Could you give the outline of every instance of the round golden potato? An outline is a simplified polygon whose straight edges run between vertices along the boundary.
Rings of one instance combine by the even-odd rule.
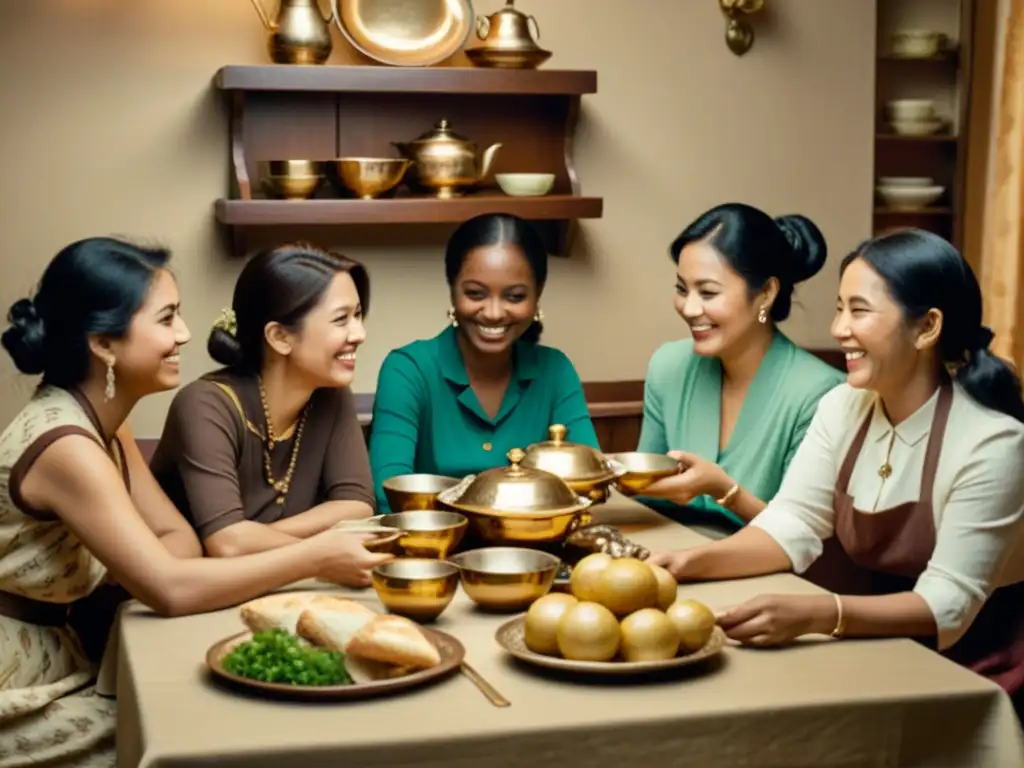
[[[667,615],[675,625],[679,634],[680,650],[685,653],[693,653],[703,648],[712,635],[716,622],[713,612],[704,604],[695,600],[679,600],[672,604],[667,611]]]
[[[656,606],[658,601],[658,582],[652,569],[644,562],[635,558],[620,558],[612,561],[597,576],[595,588],[597,601],[619,616],[625,616],[641,609]]]
[[[598,575],[613,561],[612,557],[605,553],[593,553],[580,560],[572,569],[569,586],[571,594],[581,601],[596,601],[596,584]]]
[[[579,601],[573,596],[565,593],[549,593],[534,601],[527,612],[524,623],[524,642],[528,649],[536,653],[548,655],[557,655],[559,651],[557,640],[557,631],[559,622],[567,609]]]
[[[566,610],[559,622],[557,632],[557,642],[559,651],[564,658],[572,660],[606,662],[614,658],[618,651],[621,639],[620,624],[610,610],[595,602],[579,602]]]
[[[622,655],[626,662],[657,661],[670,659],[676,656],[680,643],[679,633],[673,621],[661,610],[654,608],[645,608],[629,615],[621,622],[620,629],[622,637],[621,646]]]
[[[654,572],[658,585],[658,606],[662,611],[666,611],[677,600],[677,584],[676,580],[667,569],[651,563],[647,563],[648,567]]]

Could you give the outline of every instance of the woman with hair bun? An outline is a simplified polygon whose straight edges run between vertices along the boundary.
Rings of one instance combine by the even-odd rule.
[[[163,615],[200,613],[228,607],[302,579],[316,577],[343,582],[361,578],[364,568],[375,558],[361,545],[364,538],[332,530],[277,551],[226,560],[205,559],[194,531],[155,482],[127,425],[129,413],[141,398],[179,385],[179,350],[191,337],[179,313],[179,295],[166,250],[140,247],[109,238],[93,238],[72,243],[57,254],[46,269],[34,298],[18,300],[11,308],[1,342],[21,372],[43,377],[29,402],[0,436],[0,765],[44,764],[114,766],[116,713],[109,681],[112,660],[102,655],[118,599],[131,596]],[[103,686],[93,685],[101,657]]]
[[[843,260],[833,335],[847,355],[848,380],[824,397],[777,495],[749,527],[720,542],[654,557],[680,580],[737,578],[793,570],[829,588],[834,594],[760,596],[722,614],[718,621],[732,638],[752,645],[777,645],[809,632],[855,637],[901,636],[921,639],[952,659],[995,681],[1011,695],[1021,716],[1024,679],[1024,485],[1024,403],[1018,378],[1008,365],[988,352],[993,333],[982,324],[982,297],[972,269],[954,247],[933,233],[910,229],[870,239]],[[813,573],[829,551],[825,571]]]
[[[389,510],[381,483],[399,474],[428,473],[460,477],[505,464],[507,451],[547,439],[549,425],[564,424],[568,440],[598,448],[581,382],[572,363],[561,351],[538,343],[543,327],[539,301],[546,282],[548,253],[540,236],[529,222],[508,214],[484,214],[462,223],[450,238],[445,255],[445,273],[451,297],[447,328],[433,338],[416,341],[387,354],[379,374],[369,446],[379,511]]]
[[[670,245],[670,255],[677,266],[675,308],[690,328],[692,339],[669,342],[657,350],[650,361],[645,382],[644,413],[638,451],[670,454],[681,462],[683,472],[646,488],[644,500],[670,514],[693,522],[708,521],[714,530],[734,530],[755,517],[773,497],[823,395],[842,381],[842,373],[792,343],[775,325],[789,317],[795,285],[815,275],[825,263],[827,250],[823,235],[810,219],[797,215],[775,218],[747,204],[731,203],[718,206],[697,217]]]
[[[354,260],[299,242],[265,250],[248,261],[237,279],[231,310],[224,313],[209,335],[208,351],[223,367],[184,387],[175,398],[151,465],[160,484],[192,523],[210,556],[233,556],[287,546],[319,533],[346,519],[367,518],[374,514],[373,489],[366,446],[350,386],[354,379],[357,353],[365,338],[364,317],[369,307],[369,279],[365,268]],[[368,586],[369,573],[361,573],[351,586]]]

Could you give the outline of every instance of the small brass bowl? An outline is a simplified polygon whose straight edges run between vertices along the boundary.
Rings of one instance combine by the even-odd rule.
[[[380,526],[376,530],[372,531],[374,538],[365,540],[362,545],[369,551],[375,553],[395,554],[398,548],[398,543],[402,533],[398,529]],[[355,532],[370,532],[369,530],[365,531],[360,531],[356,530]]]
[[[403,512],[419,510],[447,509],[438,500],[437,496],[442,491],[458,484],[459,480],[452,477],[423,473],[425,474],[409,474],[396,476],[383,481],[382,486],[392,512]]]
[[[489,547],[465,552],[449,558],[449,562],[455,563],[459,568],[463,587],[467,595],[480,607],[488,611],[503,612],[516,612],[525,610],[537,599],[550,591],[561,563],[557,556],[539,550],[515,547]]]
[[[444,559],[461,541],[467,528],[468,520],[463,514],[437,510],[420,510],[407,512],[381,515],[381,525],[402,531],[397,546],[398,552],[406,557]]]
[[[345,189],[364,200],[374,199],[392,190],[400,184],[411,164],[409,159],[360,157],[337,158],[333,162],[339,184]]]
[[[372,583],[382,604],[392,613],[423,623],[434,621],[450,604],[457,590],[459,582],[459,569],[454,564],[444,561],[430,559],[402,558],[374,567],[371,573]]]
[[[318,190],[324,178],[323,163],[319,161],[307,160],[271,160],[259,162],[259,174],[263,187],[268,194],[274,197],[288,199],[308,199]]]
[[[608,459],[625,467],[626,472],[616,479],[616,485],[622,494],[629,496],[636,495],[644,490],[658,480],[677,474],[681,471],[681,466],[678,461],[664,454],[637,452],[623,452],[606,455]]]

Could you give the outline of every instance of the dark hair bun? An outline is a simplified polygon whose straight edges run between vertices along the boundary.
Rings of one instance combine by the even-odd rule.
[[[207,349],[210,356],[217,362],[227,367],[234,367],[240,365],[244,358],[243,350],[236,337],[221,328],[213,328],[208,338]]]
[[[31,299],[24,298],[15,302],[9,310],[7,317],[10,326],[0,337],[0,342],[10,355],[20,372],[34,376],[43,372],[45,361],[45,329],[43,321],[38,315],[35,305]]]
[[[827,257],[827,245],[824,237],[819,228],[809,219],[801,215],[787,215],[776,218],[774,221],[790,245],[792,256],[787,278],[794,284],[808,279],[818,273],[824,265]]]

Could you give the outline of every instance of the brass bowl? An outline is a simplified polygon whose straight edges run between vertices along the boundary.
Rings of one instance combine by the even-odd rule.
[[[410,558],[402,558],[373,567],[371,577],[374,588],[383,605],[392,613],[423,623],[434,621],[450,604],[457,590],[459,582],[459,568],[453,564],[442,560]]]
[[[444,559],[461,542],[468,524],[467,518],[459,513],[436,510],[421,510],[388,514],[380,516],[382,525],[402,531],[397,546],[398,552],[406,557]]]
[[[376,536],[363,542],[363,546],[371,552],[378,553],[395,554],[398,548],[398,542],[402,534],[398,529],[379,526],[378,529],[373,531]]]
[[[455,478],[439,475],[421,473],[395,476],[383,481],[382,486],[392,512],[404,512],[416,510],[428,510],[445,508],[437,498],[439,493],[458,484],[459,480]]]
[[[318,190],[324,178],[323,165],[322,161],[306,160],[268,160],[258,162],[260,180],[264,189],[269,196],[287,199],[308,199]]]
[[[617,478],[616,484],[621,493],[628,496],[635,495],[641,492],[658,480],[677,474],[681,471],[681,466],[678,461],[664,454],[637,452],[623,452],[606,455],[608,459],[625,467],[626,472]]]
[[[463,587],[467,595],[479,606],[485,610],[503,612],[514,612],[526,610],[532,602],[550,591],[561,562],[557,556],[539,550],[515,547],[489,547],[468,551],[452,557],[448,560],[458,566]]]
[[[374,199],[392,190],[400,184],[412,162],[407,159],[361,157],[336,158],[333,163],[340,186],[362,199]]]

